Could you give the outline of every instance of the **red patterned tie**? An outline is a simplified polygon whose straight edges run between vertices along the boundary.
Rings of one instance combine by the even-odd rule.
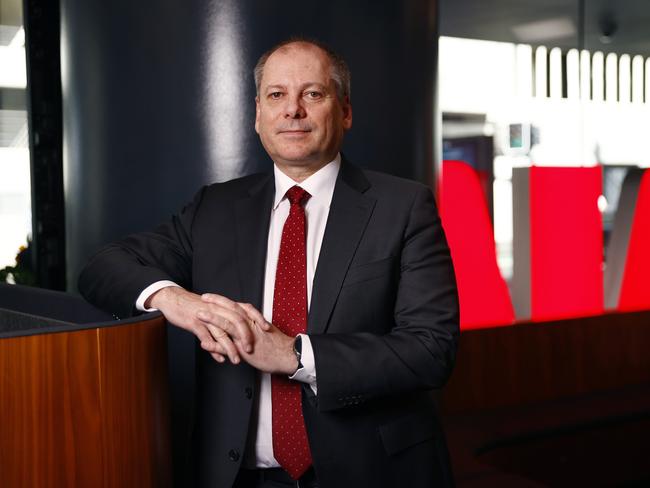
[[[272,323],[284,333],[293,337],[306,331],[307,321],[306,252],[306,225],[303,204],[310,196],[305,190],[297,186],[293,186],[285,193],[291,204],[289,215],[286,220],[283,229],[275,280]],[[312,465],[312,460],[302,412],[301,387],[297,381],[290,380],[284,375],[274,375],[272,377],[272,411],[273,449],[274,457],[293,479],[298,479]]]

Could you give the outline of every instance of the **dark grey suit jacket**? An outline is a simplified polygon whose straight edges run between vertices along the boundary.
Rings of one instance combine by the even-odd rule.
[[[344,160],[337,180],[314,280],[308,326],[316,363],[318,395],[314,396],[309,388],[303,388],[303,410],[315,468],[322,488],[369,487],[419,487],[448,486],[453,484],[444,439],[429,390],[441,388],[451,373],[455,358],[459,328],[457,289],[449,251],[430,189],[411,181],[360,169]],[[203,188],[184,210],[153,232],[130,236],[101,250],[91,260],[80,276],[79,289],[89,301],[121,317],[134,314],[133,305],[141,291],[156,280],[170,279],[197,293],[212,292],[261,308],[269,222],[274,192],[273,174],[258,174]],[[218,364],[198,348],[193,438],[196,485],[214,488],[231,486],[241,463],[249,429],[253,401],[249,396],[257,390],[256,371],[247,365]]]

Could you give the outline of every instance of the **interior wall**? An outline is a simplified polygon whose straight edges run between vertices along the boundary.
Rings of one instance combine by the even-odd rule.
[[[313,36],[330,44],[347,58],[353,74],[354,125],[343,146],[348,157],[363,166],[429,182],[432,170],[433,96],[436,48],[435,2],[421,0],[369,2],[283,2],[282,8],[268,2],[220,0],[191,0],[181,3],[169,0],[115,1],[62,0],[62,72],[64,107],[64,147],[69,289],[75,289],[76,276],[86,259],[99,245],[128,233],[153,226],[179,208],[204,184],[270,168],[271,164],[254,131],[254,88],[251,73],[257,57],[274,44],[292,35]]]

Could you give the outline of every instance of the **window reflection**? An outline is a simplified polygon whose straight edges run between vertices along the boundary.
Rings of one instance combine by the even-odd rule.
[[[604,242],[607,246],[623,180],[630,168],[650,166],[650,150],[645,133],[650,121],[650,59],[635,53],[612,53],[513,43],[440,37],[440,105],[443,116],[443,159],[463,159],[478,172],[482,180],[491,182],[483,188],[493,221],[498,263],[503,277],[510,282],[513,276],[513,233],[512,168],[531,166],[586,167],[602,166],[603,170],[603,190],[597,204],[603,219]],[[493,147],[482,142],[482,147],[490,147],[489,164],[483,163],[471,148],[486,137],[493,141]]]
[[[26,99],[25,33],[22,24],[22,3],[18,0],[0,0],[3,15],[0,19],[0,230],[0,268],[15,265],[16,256],[21,246],[25,246],[31,231],[30,172]]]

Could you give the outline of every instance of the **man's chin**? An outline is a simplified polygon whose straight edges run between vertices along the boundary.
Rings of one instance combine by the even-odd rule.
[[[273,158],[275,162],[281,166],[294,167],[301,167],[305,168],[309,167],[318,168],[323,166],[333,159],[319,154],[317,155],[309,153],[304,154],[289,154],[279,155],[275,158]]]
[[[308,165],[318,161],[319,159],[318,155],[313,154],[312,152],[302,150],[300,151],[285,151],[279,154],[278,155],[278,159],[284,161],[288,164],[303,165]]]

